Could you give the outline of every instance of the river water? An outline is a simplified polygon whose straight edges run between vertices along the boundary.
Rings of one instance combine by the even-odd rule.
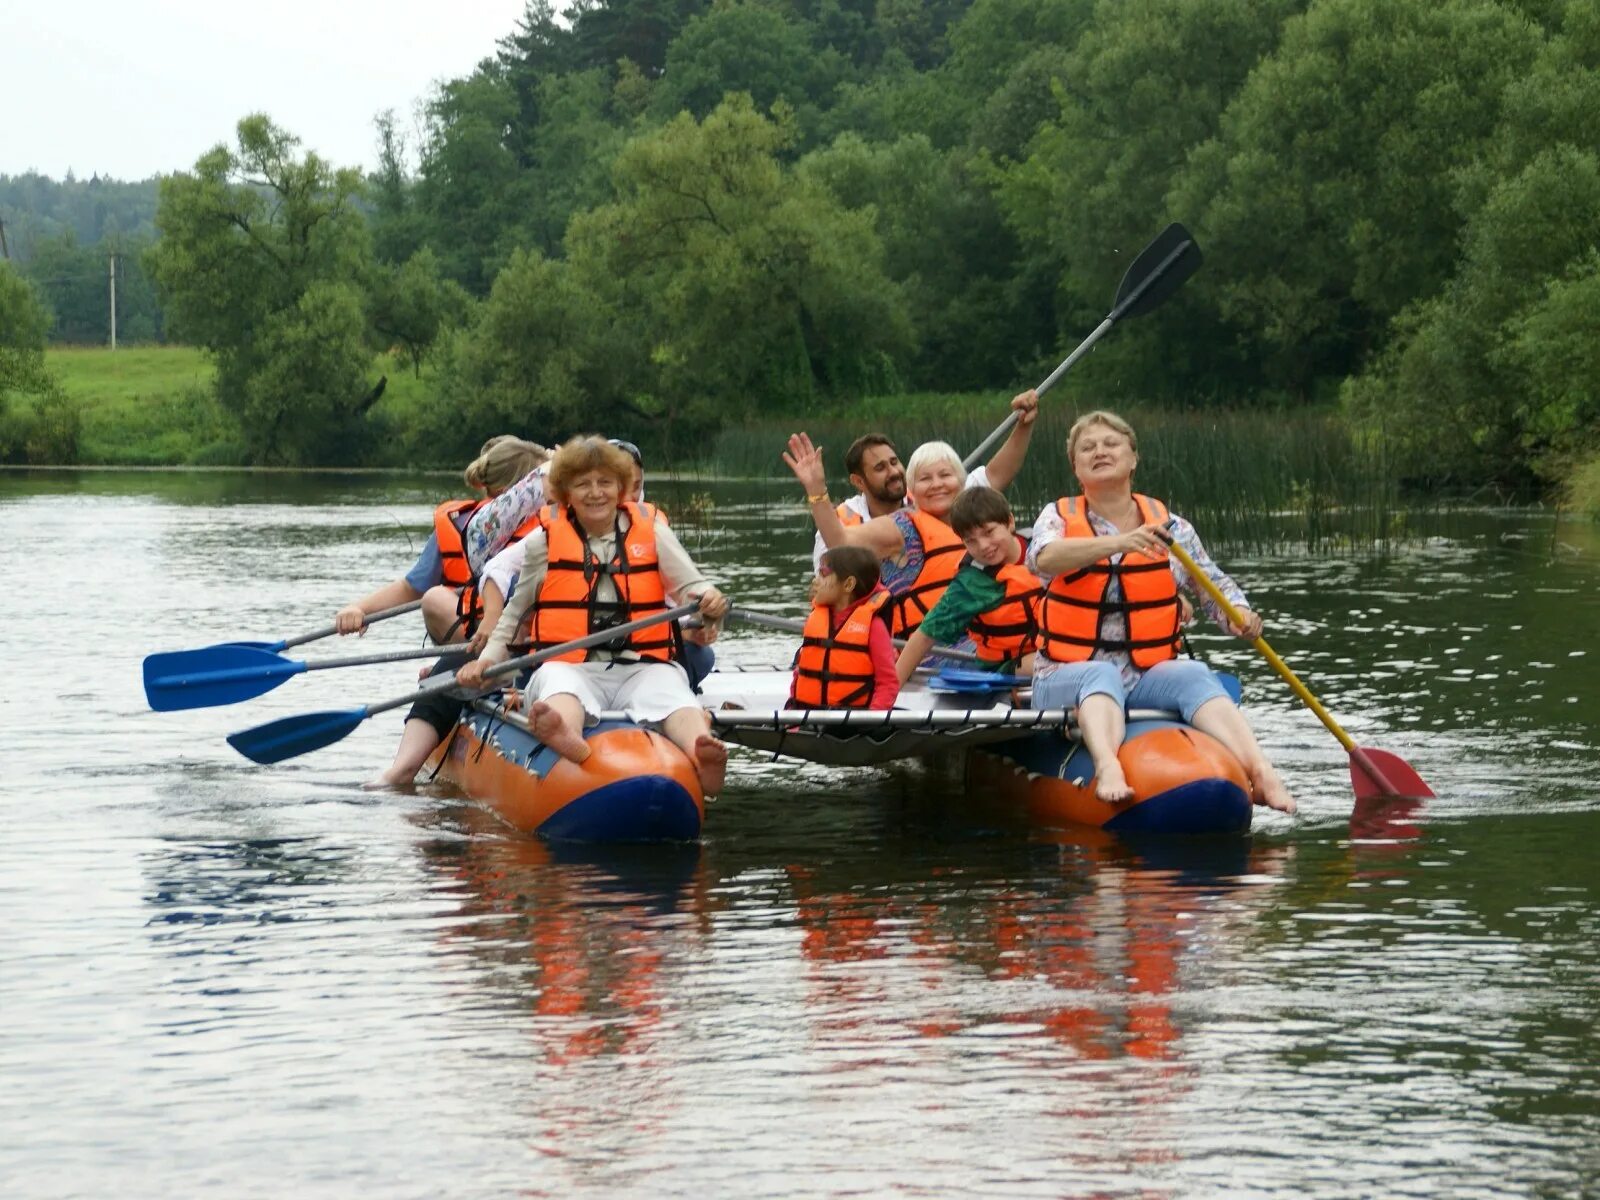
[[[1436,801],[1353,810],[1344,752],[1243,644],[1203,636],[1201,652],[1243,676],[1250,715],[1303,806],[1297,818],[1262,814],[1248,839],[1127,846],[1090,835],[1000,827],[948,766],[846,772],[788,764],[740,751],[699,847],[558,851],[514,835],[446,789],[375,795],[357,785],[387,762],[400,717],[374,718],[337,746],[267,769],[237,757],[223,735],[280,715],[380,701],[411,689],[407,664],[305,675],[244,706],[150,714],[138,683],[143,655],[238,637],[276,638],[325,624],[337,605],[405,570],[447,480],[226,474],[0,474],[10,744],[0,782],[0,1193],[9,1196],[901,1196],[1600,1196],[1600,682],[1600,535],[1538,512],[1462,515],[1450,534],[1374,555],[1223,556],[1268,619],[1268,636],[1359,741],[1399,752],[1435,787]],[[799,614],[809,536],[788,488],[700,484],[658,490],[689,545],[738,601]],[[725,662],[777,662],[791,649],[772,634],[732,631],[718,647]],[[418,645],[421,626],[399,619],[370,632],[362,651]]]

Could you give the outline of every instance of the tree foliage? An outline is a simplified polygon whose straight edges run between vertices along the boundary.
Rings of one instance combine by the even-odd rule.
[[[618,314],[618,324],[629,331],[633,380],[623,399],[640,411],[705,421],[720,410],[794,407],[820,393],[844,393],[892,383],[893,357],[910,346],[910,331],[901,295],[883,271],[881,246],[868,213],[845,209],[823,189],[780,161],[795,136],[791,120],[762,117],[746,95],[734,95],[699,124],[683,113],[662,129],[629,142],[615,164],[617,200],[577,217],[569,233],[568,251],[580,278]]]
[[[333,406],[319,436],[342,456],[357,453],[365,391],[322,347],[357,347],[350,312],[366,314],[369,346],[400,348],[427,386],[411,444],[472,449],[490,425],[545,436],[603,424],[681,443],[715,422],[753,411],[837,405],[882,388],[1007,388],[1034,381],[1101,320],[1129,261],[1169,220],[1184,220],[1203,246],[1208,267],[1157,312],[1108,338],[1062,390],[1102,403],[1155,399],[1268,406],[1343,400],[1348,418],[1405,450],[1415,477],[1536,487],[1597,449],[1594,366],[1584,336],[1595,302],[1590,168],[1600,121],[1600,6],[1570,0],[584,0],[530,0],[520,20],[471,73],[443,82],[423,101],[414,138],[384,113],[366,196],[258,117],[238,151],[219,149],[163,187],[161,273],[171,327],[216,349],[230,398],[263,460],[329,451],[288,447],[286,430],[313,418],[268,393],[295,385]],[[90,294],[51,295],[60,330],[90,328]],[[305,353],[329,385],[261,356]],[[105,252],[80,232],[77,253]]]
[[[17,351],[41,351],[53,316],[30,282],[8,263],[0,263],[0,347]]]
[[[361,378],[370,360],[362,308],[372,263],[367,224],[356,204],[363,184],[357,171],[333,168],[314,154],[297,154],[297,139],[259,114],[240,121],[236,150],[219,145],[198,159],[194,174],[182,173],[163,179],[157,222],[161,235],[147,262],[163,293],[170,319],[186,338],[210,350],[217,362],[216,388],[220,404],[237,417],[252,457],[263,463],[352,462],[362,454],[365,386]],[[309,355],[319,374],[313,379],[308,365],[288,360]]]
[[[44,366],[43,349],[51,315],[32,287],[9,263],[0,262],[0,463],[71,463],[76,459],[80,422],[79,412]]]

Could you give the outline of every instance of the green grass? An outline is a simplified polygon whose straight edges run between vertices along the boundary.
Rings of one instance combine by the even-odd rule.
[[[208,448],[229,441],[230,425],[210,395],[214,369],[200,349],[175,346],[141,346],[118,348],[52,348],[46,352],[46,365],[79,407],[83,421],[79,444],[80,463],[113,465],[177,465],[197,461]]]
[[[78,461],[88,465],[230,465],[244,462],[243,449],[228,415],[213,398],[214,367],[202,349],[182,346],[136,346],[117,348],[51,348],[46,353],[46,365],[80,409],[83,418]],[[402,428],[426,396],[429,384],[426,371],[419,381],[405,363],[382,354],[373,363],[372,378],[385,374],[389,381],[378,409]]]

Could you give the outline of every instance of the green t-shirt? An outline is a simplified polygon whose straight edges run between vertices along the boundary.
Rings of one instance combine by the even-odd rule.
[[[965,561],[941,597],[922,622],[920,630],[936,644],[948,646],[956,643],[966,636],[973,619],[1001,604],[1006,599],[1006,589],[1003,583],[970,561]]]

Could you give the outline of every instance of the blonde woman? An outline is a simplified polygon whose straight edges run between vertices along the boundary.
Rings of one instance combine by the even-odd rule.
[[[1110,803],[1133,797],[1117,753],[1124,737],[1127,707],[1169,709],[1223,744],[1246,767],[1256,802],[1292,814],[1296,804],[1262,751],[1242,713],[1204,663],[1178,657],[1178,637],[1183,618],[1179,588],[1188,589],[1218,624],[1243,639],[1259,637],[1262,625],[1237,584],[1213,563],[1188,520],[1169,512],[1164,502],[1134,491],[1133,482],[1139,459],[1136,434],[1127,422],[1113,413],[1095,410],[1079,418],[1068,433],[1067,456],[1082,492],[1047,505],[1036,520],[1025,565],[1047,585],[1039,610],[1039,646],[1034,665],[1032,703],[1036,709],[1076,708],[1084,742],[1095,763],[1095,794]],[[1234,626],[1166,548],[1176,540],[1245,617],[1243,626]]]

